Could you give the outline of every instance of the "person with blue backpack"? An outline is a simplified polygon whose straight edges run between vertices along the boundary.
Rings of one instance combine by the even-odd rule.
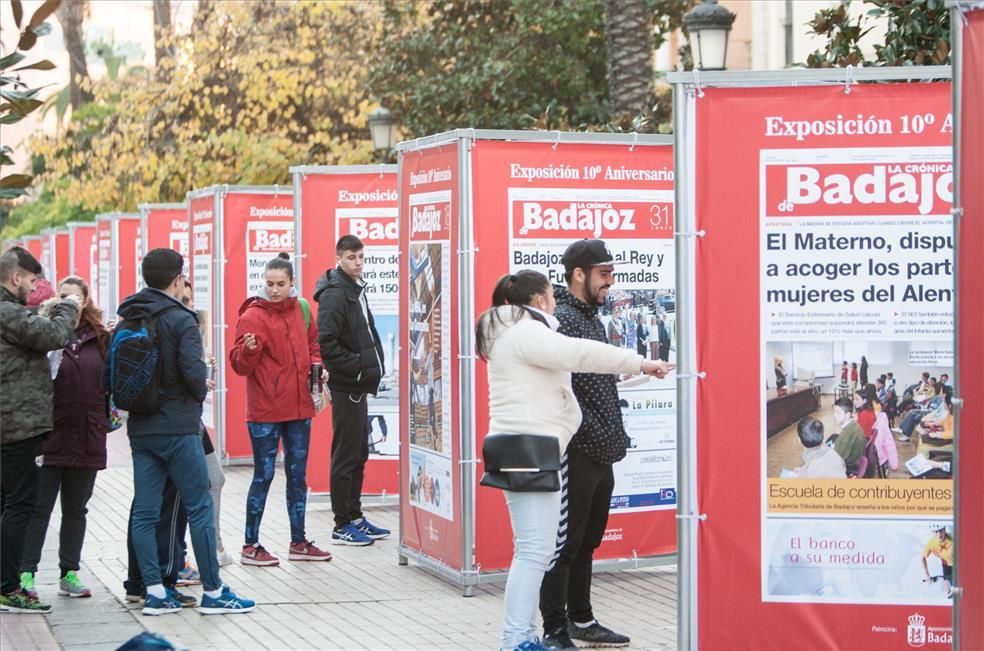
[[[160,248],[149,251],[142,260],[141,269],[146,287],[125,300],[117,311],[120,319],[113,333],[107,357],[106,377],[115,405],[130,412],[127,427],[133,460],[134,498],[132,530],[134,546],[147,595],[142,612],[145,616],[180,612],[182,604],[162,582],[155,531],[160,517],[163,484],[169,478],[176,485],[185,508],[204,593],[198,610],[203,614],[232,614],[253,611],[256,602],[238,596],[220,580],[209,481],[200,428],[202,404],[210,387],[197,314],[181,303],[184,292],[183,257],[171,249]]]
[[[296,296],[293,267],[286,252],[267,262],[259,295],[248,298],[240,308],[230,360],[233,370],[246,378],[247,404],[247,423],[254,459],[254,473],[247,497],[244,545],[241,552],[241,563],[246,566],[278,566],[280,560],[259,543],[259,532],[268,492],[274,476],[278,445],[283,442],[285,474],[287,481],[287,505],[291,538],[288,549],[288,559],[292,561],[331,561],[332,555],[314,545],[305,535],[305,516],[307,492],[306,474],[310,440],[311,419],[316,413],[310,381],[322,375],[317,326],[311,322],[310,309],[305,299]]]

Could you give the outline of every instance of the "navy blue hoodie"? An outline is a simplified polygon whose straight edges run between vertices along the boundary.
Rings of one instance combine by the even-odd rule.
[[[124,300],[117,312],[123,319],[133,319],[148,315],[158,314],[158,337],[161,353],[160,362],[163,366],[163,385],[167,390],[165,401],[161,409],[155,414],[131,414],[127,422],[128,436],[156,434],[201,434],[200,423],[203,402],[207,394],[207,370],[197,314],[160,290],[145,288]]]

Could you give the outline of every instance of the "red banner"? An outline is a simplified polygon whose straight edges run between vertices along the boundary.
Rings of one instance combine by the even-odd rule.
[[[118,228],[117,239],[115,243],[118,274],[116,282],[116,295],[117,299],[116,308],[126,298],[137,292],[143,284],[140,272],[141,246],[140,221],[139,215],[129,214],[118,216]]]
[[[824,472],[811,465],[797,423],[808,417],[819,422],[821,442],[838,432],[848,440],[850,423],[831,408],[835,396],[853,394],[840,377],[842,362],[868,361],[868,382],[894,370],[899,404],[922,371],[952,374],[952,241],[948,240],[952,186],[950,84],[856,84],[848,95],[842,87],[706,88],[696,105],[696,228],[707,233],[697,240],[697,369],[707,374],[697,385],[697,508],[708,516],[698,527],[698,647],[702,649],[948,649],[953,641],[946,561],[952,547],[952,447],[914,436],[904,443],[873,429],[863,433],[887,455],[861,459],[820,445],[809,450],[831,464]]]
[[[188,233],[188,209],[186,205],[160,205],[151,204],[143,206],[144,212],[143,235],[146,245],[144,250],[148,251],[158,248],[170,248],[178,252],[185,257],[187,265],[190,253]]]
[[[384,349],[384,363],[387,372],[376,398],[370,400],[370,457],[366,465],[363,487],[363,495],[393,495],[399,492],[398,469],[400,430],[399,407],[399,370],[395,351],[398,338],[398,262],[397,181],[395,172],[354,173],[339,169],[326,173],[311,171],[294,172],[300,177],[295,185],[300,207],[300,237],[296,249],[303,286],[297,290],[310,301],[315,316],[319,305],[312,298],[315,285],[327,270],[336,267],[334,244],[341,236],[351,234],[360,238],[365,244],[367,295]],[[311,491],[327,493],[330,489],[330,455],[332,436],[331,409],[313,420],[308,482]]]
[[[457,143],[403,153],[400,186],[400,246],[402,271],[399,275],[400,361],[401,374],[400,425],[408,433],[400,440],[400,510],[401,544],[457,570],[463,569],[463,547],[461,478],[460,403],[456,393],[459,387],[458,284],[458,188],[459,176]]]
[[[94,271],[96,256],[95,225],[90,225],[78,223],[69,223],[69,248],[70,254],[69,273],[79,276],[89,283],[93,299],[98,305],[98,299],[96,298],[97,284],[98,280]]]
[[[959,375],[956,393],[964,400],[958,414],[958,436],[959,472],[958,479],[959,511],[957,516],[959,563],[957,573],[963,592],[959,602],[959,641],[961,649],[984,649],[984,573],[984,510],[980,497],[984,491],[981,479],[984,460],[984,376],[981,372],[984,362],[981,344],[984,339],[984,278],[981,272],[981,254],[984,250],[984,111],[984,5],[976,10],[967,10],[961,27],[963,34],[959,85],[960,108],[959,179],[959,204],[964,212],[958,223],[959,253]]]
[[[225,366],[222,405],[224,412],[224,452],[231,458],[252,459],[252,449],[246,424],[246,379],[233,371],[227,356],[235,340],[235,330],[240,308],[248,297],[256,295],[263,283],[263,270],[267,262],[281,252],[294,253],[293,194],[238,189],[233,186],[223,190],[220,196],[222,250],[224,258],[221,274],[221,305],[215,305],[224,326],[224,344],[221,350],[221,364]]]
[[[23,238],[23,246],[40,262],[42,258],[42,240],[41,236],[36,235],[32,236],[27,236]]]
[[[632,340],[624,339],[619,344],[653,357],[659,346],[650,346],[660,321],[672,332],[674,308],[669,307],[675,294],[674,270],[673,157],[671,146],[563,143],[556,147],[549,143],[481,141],[474,147],[472,172],[475,240],[479,250],[475,266],[476,319],[489,307],[488,298],[500,275],[531,267],[547,274],[555,284],[565,285],[560,257],[571,242],[583,238],[603,238],[620,262],[608,305],[599,310],[606,327],[615,319],[631,321]],[[675,382],[672,378],[662,381],[628,377],[620,383],[624,422],[631,442],[626,458],[615,465],[616,484],[604,541],[593,557],[597,560],[629,558],[673,553],[676,548],[676,463]],[[512,535],[501,491],[479,486],[481,466],[476,474],[476,518],[475,557],[483,571],[508,569],[512,555]],[[481,449],[489,422],[486,365],[476,364],[476,451]],[[647,335],[638,341],[638,322]]]
[[[54,257],[53,255],[55,273],[58,281],[70,274],[70,249],[69,234],[67,230],[57,230],[54,235]]]

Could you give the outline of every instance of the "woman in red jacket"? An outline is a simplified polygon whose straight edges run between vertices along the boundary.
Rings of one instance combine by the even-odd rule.
[[[254,473],[247,497],[245,540],[240,560],[244,565],[275,566],[280,561],[259,544],[259,530],[269,488],[273,478],[278,445],[283,440],[291,539],[288,555],[289,560],[331,561],[331,554],[316,547],[305,538],[306,475],[311,419],[316,413],[308,381],[312,364],[320,364],[317,329],[303,300],[294,296],[293,268],[286,253],[266,264],[263,287],[259,296],[249,298],[240,309],[235,342],[229,355],[234,372],[247,378],[247,422],[254,458]]]
[[[92,301],[87,283],[79,277],[67,276],[59,285],[59,297],[63,299],[70,295],[79,296],[81,308],[73,337],[66,348],[53,358],[53,365],[57,370],[54,380],[53,429],[44,442],[38,497],[25,541],[22,563],[21,583],[23,590],[35,595],[34,576],[37,571],[50,518],[57,498],[61,496],[61,521],[59,537],[59,555],[60,575],[58,595],[72,597],[91,597],[91,591],[81,583],[78,574],[86,526],[87,504],[93,493],[97,472],[106,467],[109,423],[107,412],[107,395],[102,386],[101,377],[109,334],[102,322],[101,311]]]

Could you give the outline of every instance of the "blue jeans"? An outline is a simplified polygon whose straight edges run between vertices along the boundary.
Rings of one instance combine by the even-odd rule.
[[[928,410],[923,410],[913,409],[905,416],[900,426],[904,436],[911,438],[916,427],[920,422],[922,418],[931,412]]]
[[[274,476],[278,444],[282,438],[285,458],[286,498],[292,544],[305,541],[305,514],[307,493],[306,473],[310,436],[310,419],[272,423],[247,422],[254,459],[254,475],[248,491],[246,514],[245,541],[247,545],[257,544],[259,537],[259,530],[269,489]]]
[[[533,639],[537,633],[536,619],[541,583],[549,561],[557,548],[558,525],[560,520],[561,492],[520,492],[504,491],[514,535],[514,553],[505,589],[505,600],[501,649],[512,650],[523,641]]]
[[[161,571],[158,555],[156,529],[160,518],[163,489],[166,479],[170,478],[180,494],[187,516],[195,555],[204,589],[210,591],[221,589],[216,547],[212,500],[210,495],[208,473],[199,430],[185,435],[142,435],[130,437],[134,475],[134,491],[132,537],[144,585],[148,586],[162,583]]]

